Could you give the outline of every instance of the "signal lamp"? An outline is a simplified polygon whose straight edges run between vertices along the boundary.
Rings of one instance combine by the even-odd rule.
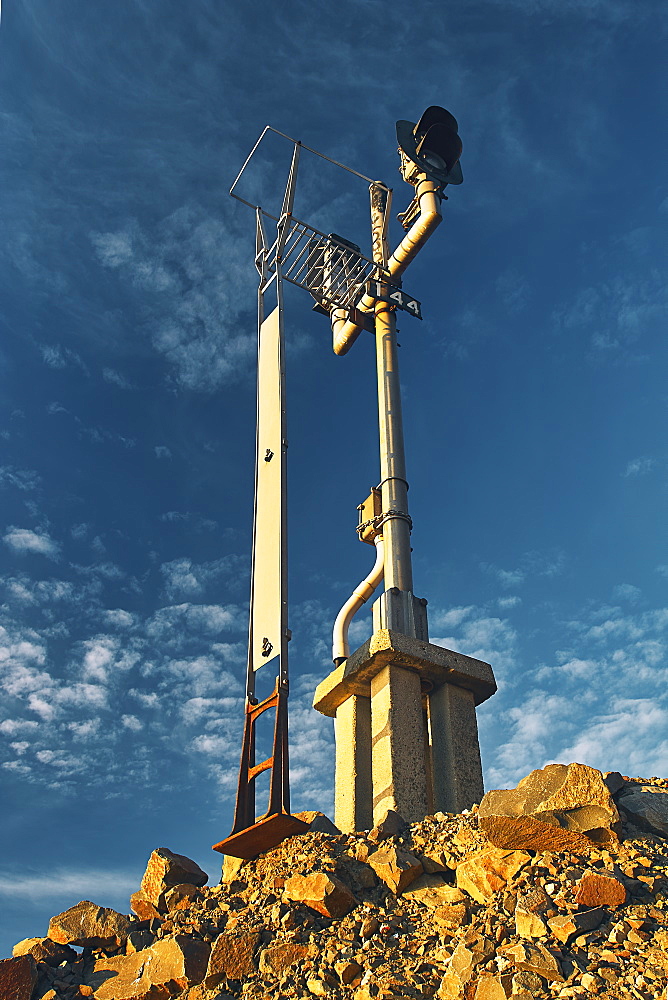
[[[462,183],[463,177],[459,160],[462,150],[462,143],[458,133],[458,124],[453,115],[440,106],[430,106],[423,114],[417,124],[402,119],[396,123],[397,137],[401,159],[400,171],[407,182],[414,183],[417,174],[424,173],[438,181],[443,186]]]

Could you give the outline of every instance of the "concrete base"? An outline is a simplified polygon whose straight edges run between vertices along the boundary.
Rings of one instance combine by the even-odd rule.
[[[427,772],[425,754],[424,729],[420,678],[416,673],[396,665],[387,665],[371,679],[372,770],[373,786],[373,819],[376,824],[390,808],[410,822],[421,820],[427,813]]]
[[[327,676],[316,689],[313,706],[320,712],[331,717],[336,715],[337,708],[353,694],[370,697],[371,678],[388,663],[398,664],[417,673],[422,680],[424,691],[449,683],[472,691],[476,705],[482,703],[497,690],[491,666],[485,662],[389,629],[379,629],[365,643]]]
[[[335,717],[336,751],[336,825],[345,832],[368,829],[390,808],[396,811],[411,823],[434,811],[458,812],[483,798],[483,786],[475,706],[490,697],[497,688],[490,664],[388,629],[380,629],[317,687],[313,706],[325,715]]]
[[[371,703],[369,698],[353,695],[339,707],[335,719],[336,764],[335,779],[335,825],[343,832],[371,829],[373,825],[372,802],[373,797],[371,759]]]
[[[445,684],[429,693],[429,723],[431,750],[431,770],[434,811],[451,812],[460,812],[481,801],[484,792],[474,697],[471,691],[450,684]]]

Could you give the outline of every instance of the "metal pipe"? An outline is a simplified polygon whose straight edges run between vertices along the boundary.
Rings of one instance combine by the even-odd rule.
[[[395,315],[386,302],[378,301],[376,305],[375,325],[378,396],[380,460],[382,507],[384,516],[383,531],[385,542],[385,591],[395,588],[412,593],[413,589],[409,519],[402,413],[397,351]]]
[[[438,182],[422,174],[415,187],[417,199],[420,205],[420,214],[409,231],[389,259],[387,268],[391,277],[399,277],[413,259],[442,220],[438,190]],[[332,310],[333,350],[338,355],[345,355],[364,328],[341,315],[342,310]],[[373,312],[375,300],[365,293],[356,305],[361,312]]]
[[[384,547],[382,535],[377,535],[374,541],[376,548],[376,561],[371,571],[355,589],[338,614],[333,627],[332,659],[337,666],[348,657],[350,650],[348,639],[348,630],[354,616],[361,607],[374,592],[383,577],[384,571]]]

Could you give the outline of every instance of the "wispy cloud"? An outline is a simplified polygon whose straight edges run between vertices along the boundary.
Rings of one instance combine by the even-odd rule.
[[[646,456],[642,456],[629,461],[621,476],[628,478],[634,478],[645,475],[651,472],[656,467],[656,459]]]
[[[60,545],[44,532],[10,526],[4,535],[3,540],[7,546],[15,552],[20,554],[31,553],[37,553],[52,559],[58,559],[60,551]]]
[[[165,582],[165,594],[168,600],[190,599],[202,596],[211,583],[232,577],[245,579],[245,572],[247,568],[247,559],[233,555],[229,555],[207,562],[197,564],[186,556],[163,564],[159,567]]]
[[[111,870],[107,869],[58,868],[45,872],[20,873],[14,870],[0,871],[0,895],[11,898],[23,898],[34,902],[62,897],[82,899],[88,898],[99,899],[100,895],[110,895],[129,894],[136,890],[142,873],[127,869]]]
[[[221,220],[208,216],[195,204],[181,207],[152,231],[142,229],[137,222],[123,231],[91,233],[91,240],[101,262],[105,267],[116,270],[152,299],[155,317],[151,337],[154,348],[166,358],[173,371],[174,381],[183,388],[209,392],[244,375],[255,352],[255,338],[252,321],[243,328],[237,321],[252,300],[252,273],[231,250],[235,238]],[[246,297],[236,294],[242,288]]]
[[[16,468],[10,465],[0,467],[0,486],[11,486],[25,492],[31,491],[37,488],[41,481],[40,477],[35,471]]]
[[[104,380],[109,383],[125,390],[133,388],[130,382],[121,374],[115,370],[110,368],[104,368],[102,374]]]

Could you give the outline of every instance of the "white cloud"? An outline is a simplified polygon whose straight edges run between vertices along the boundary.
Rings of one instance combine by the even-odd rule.
[[[255,336],[241,328],[237,321],[240,313],[252,299],[252,275],[238,254],[229,252],[235,240],[221,220],[212,216],[198,205],[182,206],[151,231],[141,229],[136,222],[122,231],[91,234],[91,239],[103,264],[120,272],[152,300],[155,319],[151,337],[154,348],[167,359],[173,370],[175,381],[183,388],[208,392],[244,376],[255,353]],[[220,261],[224,259],[227,265],[221,270]]]
[[[83,899],[88,898],[98,900],[103,894],[129,894],[137,889],[141,876],[141,872],[128,870],[92,869],[78,869],[55,868],[45,872],[26,873],[25,869],[20,872],[13,870],[0,871],[0,895],[37,901],[53,899],[58,897]]]
[[[132,389],[131,383],[127,381],[127,379],[115,370],[108,368],[104,368],[102,373],[104,380],[123,389]]]
[[[18,469],[12,466],[9,465],[0,467],[0,486],[12,486],[24,492],[35,490],[39,485],[41,480],[38,474],[31,470]]]
[[[157,458],[162,459],[168,459],[172,457],[171,450],[167,447],[163,445],[159,445],[154,447],[154,451]]]
[[[217,522],[196,513],[190,512],[169,511],[159,516],[161,521],[174,523],[185,522],[197,529],[211,531],[217,527]]]
[[[622,475],[624,478],[636,478],[650,473],[656,467],[656,460],[650,457],[644,456],[629,461]]]
[[[507,610],[522,604],[522,599],[518,596],[514,595],[497,599],[497,605],[502,610]]]
[[[60,345],[42,345],[41,351],[44,362],[51,368],[60,369],[71,367],[78,367],[87,374],[87,366],[79,355],[74,351]]]
[[[162,608],[149,618],[146,624],[146,633],[153,638],[161,638],[169,642],[178,642],[182,637],[181,633],[184,628],[190,633],[202,633],[216,634],[222,631],[246,629],[246,616],[241,614],[239,608],[232,606],[225,607],[220,605],[197,605],[189,603],[183,603]]]
[[[642,595],[642,591],[636,586],[626,583],[616,585],[613,591],[613,595],[616,599],[629,601],[627,602],[634,604],[638,602]]]
[[[203,595],[208,585],[225,577],[238,579],[246,568],[246,559],[233,555],[229,555],[204,563],[194,563],[191,559],[184,557],[161,564],[160,570],[165,580],[165,594],[168,600],[198,597]]]
[[[28,732],[33,732],[39,728],[39,724],[33,720],[17,719],[5,719],[0,724],[0,733],[11,737],[18,734],[22,734]]]
[[[506,589],[517,586],[523,583],[526,575],[524,571],[518,568],[513,570],[505,570],[490,564],[482,563],[481,568],[486,572],[495,577],[502,587]]]
[[[32,552],[41,554],[53,559],[58,559],[60,546],[44,532],[10,526],[3,538],[6,545],[14,551],[21,554]]]
[[[125,728],[135,732],[141,731],[144,727],[144,723],[136,716],[126,714],[121,717],[122,724]]]

